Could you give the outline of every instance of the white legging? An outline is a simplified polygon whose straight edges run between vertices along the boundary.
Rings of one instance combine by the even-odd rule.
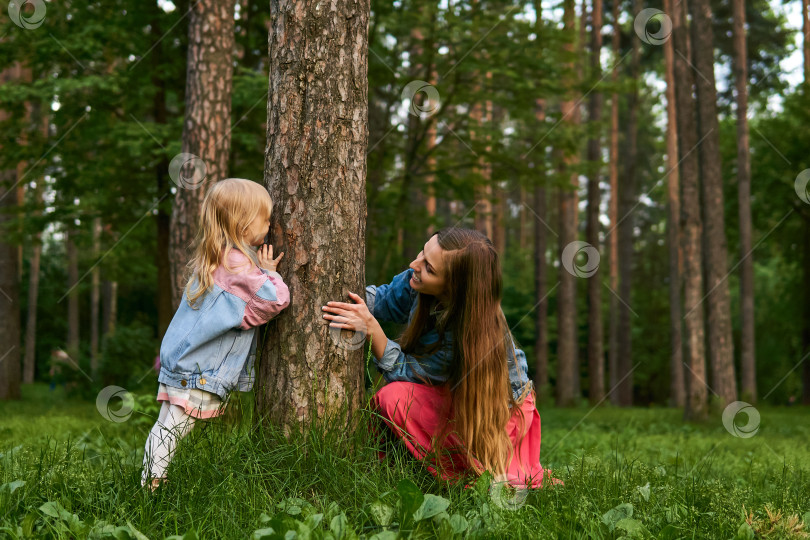
[[[142,485],[146,484],[150,478],[165,478],[165,471],[171,461],[178,443],[194,426],[196,419],[186,414],[182,407],[171,404],[167,401],[163,401],[161,407],[158,419],[152,428],[146,441],[142,475]]]

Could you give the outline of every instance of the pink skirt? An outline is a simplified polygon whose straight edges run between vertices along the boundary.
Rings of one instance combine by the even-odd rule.
[[[437,477],[436,458],[432,446],[434,437],[438,435],[447,418],[452,396],[447,386],[430,386],[408,382],[393,382],[385,385],[374,396],[373,403],[376,410],[391,429],[403,442],[411,453],[419,460],[427,458],[426,467]],[[506,473],[508,483],[514,486],[538,488],[542,486],[545,474],[549,474],[548,480],[552,485],[563,482],[550,476],[550,471],[544,470],[540,462],[541,418],[535,406],[535,399],[532,391],[512,414],[505,428],[513,447],[513,454]],[[454,480],[471,471],[464,456],[450,449],[462,446],[456,434],[450,434],[443,443],[441,462],[441,479]]]

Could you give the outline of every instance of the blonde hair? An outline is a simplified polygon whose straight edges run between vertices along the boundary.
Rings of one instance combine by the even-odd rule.
[[[209,290],[213,284],[213,272],[223,263],[228,271],[233,271],[227,264],[227,258],[231,249],[236,249],[243,253],[253,264],[259,265],[254,250],[244,242],[243,235],[262,210],[269,214],[272,210],[273,202],[265,187],[253,181],[237,178],[229,178],[212,184],[203,201],[199,221],[199,228],[195,241],[194,252],[187,266],[188,279],[186,289],[186,297],[190,306],[194,307],[197,300]]]

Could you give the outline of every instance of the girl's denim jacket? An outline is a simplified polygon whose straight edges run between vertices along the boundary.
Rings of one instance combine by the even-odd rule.
[[[404,353],[399,344],[392,340],[388,340],[382,357],[378,360],[372,356],[378,369],[387,382],[404,381],[426,384],[442,384],[448,381],[453,354],[452,332],[445,332],[443,345],[433,353],[417,357]],[[390,284],[378,286],[371,285],[366,287],[366,302],[371,313],[379,321],[388,321],[403,324],[409,322],[416,312],[418,292],[410,287],[409,282],[413,270],[409,269],[394,277]],[[513,396],[517,401],[527,385],[531,384],[528,375],[528,368],[525,353],[514,346],[510,336],[504,336],[512,346],[507,346],[509,377]],[[439,341],[439,335],[435,328],[431,328],[420,337],[420,344],[427,349]]]
[[[254,381],[253,369],[256,347],[256,327],[265,323],[290,304],[289,290],[278,273],[259,268],[237,249],[229,249],[227,257],[228,269],[222,264],[213,273],[214,284],[196,303],[195,307],[189,306],[185,293],[162,341],[160,352],[161,367],[158,380],[168,386],[190,389],[198,389],[217,394],[223,401],[232,390],[251,391]]]

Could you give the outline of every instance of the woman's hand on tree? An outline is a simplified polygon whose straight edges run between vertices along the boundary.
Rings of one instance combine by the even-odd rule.
[[[329,327],[358,331],[368,336],[369,334],[368,330],[375,321],[364,300],[357,294],[350,292],[348,297],[356,303],[333,302],[329,302],[321,308],[326,313],[322,316],[330,322]]]

